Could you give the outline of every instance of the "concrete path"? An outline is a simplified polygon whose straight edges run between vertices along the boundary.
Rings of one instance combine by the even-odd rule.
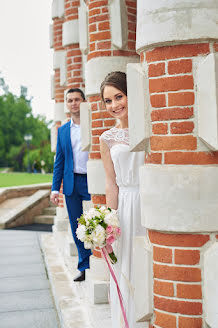
[[[0,230],[0,328],[58,328],[60,327],[52,296],[50,291],[50,287],[41,250],[39,241],[41,233],[31,231],[9,230]]]

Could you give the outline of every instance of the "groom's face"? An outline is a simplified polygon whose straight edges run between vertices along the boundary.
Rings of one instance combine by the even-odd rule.
[[[75,114],[79,114],[80,112],[80,103],[84,101],[80,93],[81,92],[69,92],[66,97],[66,101],[67,109],[70,111],[71,115]]]

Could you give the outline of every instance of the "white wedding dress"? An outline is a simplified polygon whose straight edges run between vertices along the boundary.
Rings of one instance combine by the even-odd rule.
[[[123,298],[125,308],[129,325],[129,328],[143,328],[145,323],[136,323],[135,317],[134,304],[133,268],[133,240],[135,236],[144,235],[146,234],[146,230],[141,226],[140,211],[139,182],[139,167],[144,164],[144,152],[129,152],[129,138],[128,129],[120,129],[115,127],[101,134],[101,139],[108,145],[114,166],[116,177],[116,181],[119,188],[118,205],[118,209],[121,231],[121,237],[113,244],[113,248],[118,260],[113,266],[120,288]],[[111,308],[112,328],[123,328],[124,324],[116,287],[116,286],[112,278],[110,280],[110,298]],[[139,271],[139,279],[144,279],[142,278]]]

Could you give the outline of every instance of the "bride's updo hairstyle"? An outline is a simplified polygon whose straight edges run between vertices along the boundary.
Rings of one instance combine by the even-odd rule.
[[[104,95],[103,97],[104,90],[106,86],[112,86],[116,88],[122,92],[127,96],[127,88],[126,77],[126,73],[118,71],[116,71],[108,74],[105,78],[100,87],[100,92],[101,98],[104,104]]]

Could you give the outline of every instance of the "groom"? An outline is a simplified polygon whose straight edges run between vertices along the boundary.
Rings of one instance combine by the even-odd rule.
[[[87,170],[88,152],[81,152],[80,129],[80,104],[85,101],[84,92],[77,88],[67,90],[66,99],[67,107],[71,115],[71,120],[58,129],[58,134],[56,152],[56,157],[54,165],[53,175],[52,192],[50,198],[55,205],[58,205],[59,197],[59,192],[62,180],[63,180],[63,193],[65,196],[66,204],[68,212],[72,233],[78,252],[78,269],[80,272],[74,279],[74,281],[81,281],[85,280],[85,269],[89,268],[89,256],[91,255],[91,251],[84,248],[84,244],[79,240],[77,239],[76,232],[78,223],[77,220],[82,214],[82,200],[90,200],[90,196],[88,192],[87,183]]]

